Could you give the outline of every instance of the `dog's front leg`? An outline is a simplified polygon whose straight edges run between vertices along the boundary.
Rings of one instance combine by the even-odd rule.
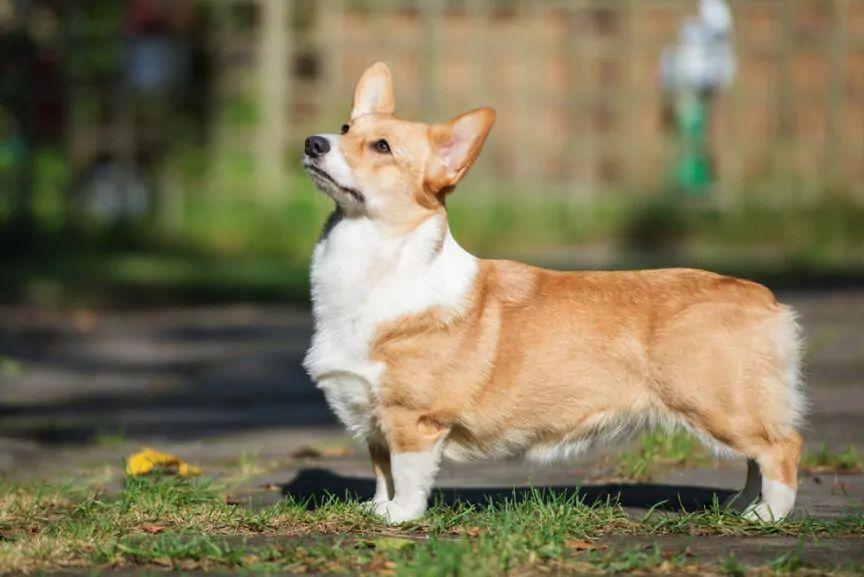
[[[392,523],[396,524],[421,518],[425,512],[440,462],[444,443],[448,429],[413,411],[392,409],[385,419],[385,434],[390,451],[390,467],[393,483],[393,498],[388,501],[376,503],[376,512]]]

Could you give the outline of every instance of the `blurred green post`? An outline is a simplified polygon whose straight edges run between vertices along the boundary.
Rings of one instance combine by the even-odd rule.
[[[708,194],[712,178],[709,156],[707,135],[708,119],[708,103],[693,91],[681,91],[676,98],[675,107],[675,120],[680,145],[679,154],[675,168],[676,186],[688,196],[703,197]]]

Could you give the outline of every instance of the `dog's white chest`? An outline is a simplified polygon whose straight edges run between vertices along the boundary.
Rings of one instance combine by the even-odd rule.
[[[377,398],[379,379],[383,368],[382,364],[369,359],[369,349],[372,332],[366,319],[355,317],[339,320],[327,314],[316,312],[316,326],[311,345],[304,362],[306,368],[324,394],[330,406],[352,434],[362,438],[369,435],[374,426],[373,412]]]
[[[374,235],[374,230],[363,221],[341,221],[332,228],[327,236],[317,244],[313,257],[311,280],[315,328],[310,348],[303,365],[325,394],[329,404],[339,418],[354,435],[367,436],[374,424],[372,415],[382,366],[370,359],[370,348],[376,323],[370,313],[374,312],[375,298],[371,290],[374,255],[367,250],[369,237]]]
[[[374,414],[384,364],[372,358],[372,345],[382,325],[406,315],[419,313],[432,307],[456,307],[462,302],[476,271],[476,260],[458,246],[440,222],[430,219],[407,237],[389,237],[381,233],[372,221],[362,218],[345,218],[335,223],[314,249],[311,276],[313,308],[315,327],[311,346],[304,361],[305,368],[324,393],[333,410],[354,435],[367,436],[374,431]]]

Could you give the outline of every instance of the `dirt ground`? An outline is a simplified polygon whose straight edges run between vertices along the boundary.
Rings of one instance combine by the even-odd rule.
[[[287,491],[301,496],[325,491],[371,493],[370,473],[362,448],[347,439],[299,365],[311,331],[308,311],[277,307],[232,306],[216,308],[104,313],[83,312],[53,313],[41,310],[0,309],[0,475],[11,480],[103,477],[108,484],[117,482],[123,456],[145,444],[178,454],[216,476],[238,478],[238,495],[250,497],[253,503],[270,503]],[[864,441],[864,291],[791,292],[780,296],[799,310],[807,339],[806,375],[811,408],[805,436],[808,451],[817,451],[824,443],[835,451]],[[511,461],[445,466],[438,482],[442,499],[481,500],[528,485],[563,489],[578,484],[588,496],[620,495],[622,504],[640,512],[661,501],[702,503],[741,487],[745,473],[741,462],[715,462],[704,468],[671,469],[643,484],[623,484],[613,477],[615,447],[595,451],[579,461],[546,467]],[[815,561],[840,558],[864,564],[864,543],[858,540],[831,539],[802,543],[790,538],[693,538],[661,539],[663,548],[686,549],[699,558],[711,558],[733,549],[740,559],[772,558],[794,544]],[[839,516],[864,506],[864,475],[802,473],[798,515]],[[277,485],[282,491],[261,489]]]

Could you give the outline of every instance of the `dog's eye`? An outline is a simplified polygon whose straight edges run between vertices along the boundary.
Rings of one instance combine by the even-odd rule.
[[[373,143],[373,148],[378,152],[384,154],[390,153],[391,151],[390,147],[386,140],[380,139]]]
[[[347,124],[343,124],[341,127],[341,134],[344,135],[348,133],[350,129],[350,126]]]

